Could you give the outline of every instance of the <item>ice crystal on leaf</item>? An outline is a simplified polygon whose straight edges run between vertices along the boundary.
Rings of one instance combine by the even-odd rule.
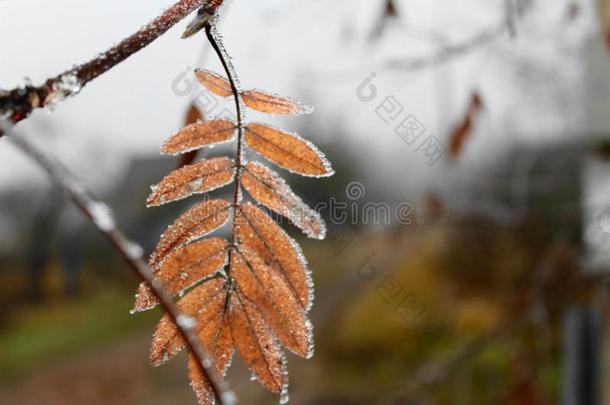
[[[325,156],[311,143],[297,135],[259,123],[245,124],[243,111],[238,111],[237,121],[217,120],[191,122],[163,145],[162,152],[171,155],[187,153],[237,138],[238,154],[233,158],[223,157],[199,161],[177,169],[152,188],[147,205],[158,206],[234,183],[233,200],[205,200],[196,204],[176,220],[162,236],[149,261],[159,282],[172,294],[178,296],[178,308],[183,315],[178,320],[196,332],[213,361],[217,377],[224,378],[235,351],[239,352],[257,382],[278,395],[281,403],[288,401],[288,372],[284,348],[306,359],[313,355],[312,325],[308,318],[313,298],[313,286],[307,262],[299,246],[265,211],[249,201],[242,201],[242,187],[257,202],[288,219],[310,237],[323,240],[326,233],[324,220],[294,193],[280,175],[261,163],[246,161],[245,149],[249,147],[273,163],[292,172],[311,177],[331,176],[333,171]],[[237,109],[248,108],[271,114],[304,114],[313,110],[294,100],[259,90],[240,91],[228,58],[226,64],[231,80],[211,71],[196,70],[195,75],[204,88],[219,97],[234,97]],[[172,358],[186,346],[178,327],[165,315],[156,327],[151,348],[151,363],[159,366]],[[214,404],[214,396],[211,384],[198,366],[195,357],[189,356],[189,378],[199,404]],[[141,284],[137,293],[134,311],[145,311],[159,303],[146,284]],[[232,225],[229,240],[207,236],[228,222]]]

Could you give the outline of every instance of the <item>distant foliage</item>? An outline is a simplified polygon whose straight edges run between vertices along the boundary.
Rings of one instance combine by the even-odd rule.
[[[236,141],[238,153],[234,158],[224,157],[201,160],[176,169],[154,187],[147,201],[148,206],[157,206],[214,190],[231,184],[235,187],[233,200],[207,199],[195,205],[174,222],[162,236],[149,261],[157,277],[172,294],[180,296],[178,308],[196,323],[195,329],[215,363],[216,372],[220,378],[224,377],[236,348],[260,384],[287,401],[288,373],[283,347],[304,358],[309,358],[313,353],[312,326],[308,318],[313,296],[313,287],[306,261],[299,247],[263,209],[242,198],[242,189],[263,206],[285,217],[311,238],[324,239],[327,229],[320,216],[297,196],[279,174],[260,163],[246,160],[244,149],[248,147],[278,166],[303,176],[320,177],[333,175],[331,165],[315,146],[298,136],[261,123],[243,123],[239,113],[237,122],[221,119],[193,122],[170,138],[162,147],[162,153],[169,155],[185,155],[206,147]],[[235,85],[221,75],[209,71],[197,70],[196,77],[203,87],[219,97],[237,97],[236,104],[269,114],[291,115],[309,113],[312,109],[291,99],[258,90],[237,91]],[[151,349],[151,360],[154,365],[162,365],[184,348],[185,344],[175,324],[166,316],[158,323]],[[213,403],[214,399],[210,384],[192,356],[189,365],[189,377],[199,402],[203,404]],[[147,285],[141,284],[138,291],[134,311],[146,311],[160,304]],[[229,222],[232,226],[229,240],[205,237]]]
[[[475,121],[483,108],[483,102],[479,92],[474,92],[471,97],[468,108],[459,126],[455,128],[450,137],[450,147],[448,156],[449,160],[455,160],[459,157],[471,136],[472,136],[475,124]]]

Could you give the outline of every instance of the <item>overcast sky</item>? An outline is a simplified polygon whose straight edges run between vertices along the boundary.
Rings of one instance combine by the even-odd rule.
[[[457,43],[504,21],[503,0],[464,0],[457,2],[421,0],[399,0],[402,19],[389,25],[382,40],[370,40],[382,0],[228,0],[223,13],[222,31],[245,87],[259,87],[297,97],[318,108],[314,116],[281,121],[289,129],[301,128],[307,123],[323,132],[302,134],[321,144],[339,144],[353,154],[370,156],[362,162],[381,179],[399,170],[413,175],[404,178],[404,189],[424,189],[444,176],[445,165],[428,166],[424,157],[394,134],[393,129],[375,114],[375,104],[363,103],[356,95],[356,88],[373,72],[377,73],[375,84],[381,97],[395,96],[408,113],[415,115],[425,126],[428,134],[444,139],[460,117],[474,89],[482,91],[486,109],[464,160],[480,165],[495,161],[498,152],[515,143],[564,138],[580,131],[585,124],[589,58],[600,64],[606,58],[601,50],[587,51],[597,35],[594,1],[541,0],[520,24],[516,40],[503,36],[495,42],[439,68],[416,73],[390,72],[382,67],[386,59],[405,57],[429,57],[441,43]],[[184,70],[202,65],[218,69],[201,37],[185,41],[178,39],[185,23],[180,24],[151,46],[86,87],[79,96],[58,106],[52,113],[38,112],[20,127],[59,156],[92,186],[101,187],[124,170],[128,155],[155,155],[162,141],[180,127],[184,110],[197,93],[181,96],[172,91],[172,85]],[[81,0],[0,0],[0,88],[11,88],[22,83],[26,75],[36,84],[94,55],[130,33],[171,4],[171,0],[85,2]],[[23,181],[42,181],[42,175],[5,141],[0,139],[0,186],[7,187]],[[567,25],[566,14],[571,2],[580,5],[580,18]],[[605,122],[597,126],[610,128]]]

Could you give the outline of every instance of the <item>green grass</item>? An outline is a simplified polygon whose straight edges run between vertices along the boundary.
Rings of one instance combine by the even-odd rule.
[[[127,292],[105,290],[92,297],[83,297],[76,300],[49,304],[44,304],[20,310],[12,316],[8,326],[0,332],[0,380],[10,380],[18,377],[26,371],[51,360],[58,359],[65,355],[120,339],[133,332],[154,325],[154,320],[160,316],[155,312],[131,316],[128,312],[133,302],[133,294]]]

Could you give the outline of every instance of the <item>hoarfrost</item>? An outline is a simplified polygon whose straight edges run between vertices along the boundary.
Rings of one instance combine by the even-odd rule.
[[[116,222],[111,208],[107,205],[103,203],[99,202],[93,202],[88,208],[92,216],[92,220],[99,229],[105,232],[109,232],[116,228]]]
[[[181,328],[188,329],[192,329],[196,326],[197,322],[194,318],[186,315],[179,315],[177,319],[177,323]]]

